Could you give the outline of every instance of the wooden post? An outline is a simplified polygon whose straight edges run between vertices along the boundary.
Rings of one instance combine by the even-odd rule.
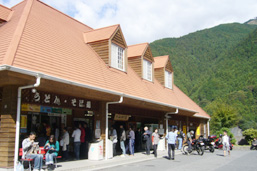
[[[18,87],[16,86],[5,86],[7,87],[3,87],[3,94],[1,106],[1,111],[0,132],[0,168],[9,168],[13,167],[14,157],[15,137],[15,129],[16,125],[15,123],[16,119],[17,99],[17,95]]]

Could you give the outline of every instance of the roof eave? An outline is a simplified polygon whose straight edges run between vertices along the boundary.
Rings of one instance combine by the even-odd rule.
[[[160,105],[172,108],[178,108],[178,109],[194,113],[197,113],[197,111],[177,106],[172,105],[165,103],[160,102],[139,97],[123,93],[124,92],[119,92],[112,90],[85,84],[80,83],[69,80],[68,80],[61,78],[48,75],[40,72],[34,71],[32,71],[16,67],[8,65],[0,65],[0,71],[4,71],[6,70],[23,74],[31,76],[34,76],[41,75],[42,78],[49,80],[56,81],[62,83],[76,86],[102,92],[125,97],[129,98],[146,102]]]

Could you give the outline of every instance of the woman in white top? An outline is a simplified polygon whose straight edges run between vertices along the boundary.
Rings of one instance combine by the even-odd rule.
[[[226,155],[226,150],[230,156],[230,154],[229,139],[229,138],[226,131],[224,131],[224,136],[222,137],[222,141],[224,153],[224,158]]]

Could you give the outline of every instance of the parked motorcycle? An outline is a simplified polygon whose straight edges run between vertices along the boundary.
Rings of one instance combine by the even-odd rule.
[[[215,141],[214,143],[216,136],[217,135],[214,135],[208,136],[207,140],[206,138],[203,138],[202,134],[200,137],[203,141],[205,146],[204,147],[205,150],[209,150],[212,154],[215,150],[214,145],[215,147]]]
[[[218,149],[223,149],[223,145],[221,140],[221,136],[220,138],[216,139],[215,144],[215,148]],[[234,146],[231,142],[230,145],[230,151],[234,150],[233,149],[233,145]]]
[[[195,139],[193,140],[192,141],[192,149],[190,152],[189,149],[188,145],[186,142],[183,146],[183,153],[186,154],[191,154],[194,150],[197,151],[197,152],[199,155],[203,155],[204,153],[204,147],[205,149],[204,145],[205,147],[203,140],[201,139]]]

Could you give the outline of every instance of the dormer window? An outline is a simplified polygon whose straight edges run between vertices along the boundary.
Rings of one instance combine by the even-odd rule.
[[[168,88],[172,89],[172,73],[168,71],[165,71],[165,87]]]
[[[112,26],[101,28],[94,30],[90,30],[84,33],[83,35],[85,43],[91,46],[94,51],[100,56],[107,66],[108,66],[119,70],[125,72],[127,72],[127,65],[128,61],[127,56],[127,45],[119,25],[115,25],[113,26]]]
[[[124,71],[125,71],[124,58],[124,49],[121,47],[113,43],[111,45],[111,67]]]
[[[152,62],[151,62],[147,60],[143,59],[143,78],[149,81],[152,81]]]

